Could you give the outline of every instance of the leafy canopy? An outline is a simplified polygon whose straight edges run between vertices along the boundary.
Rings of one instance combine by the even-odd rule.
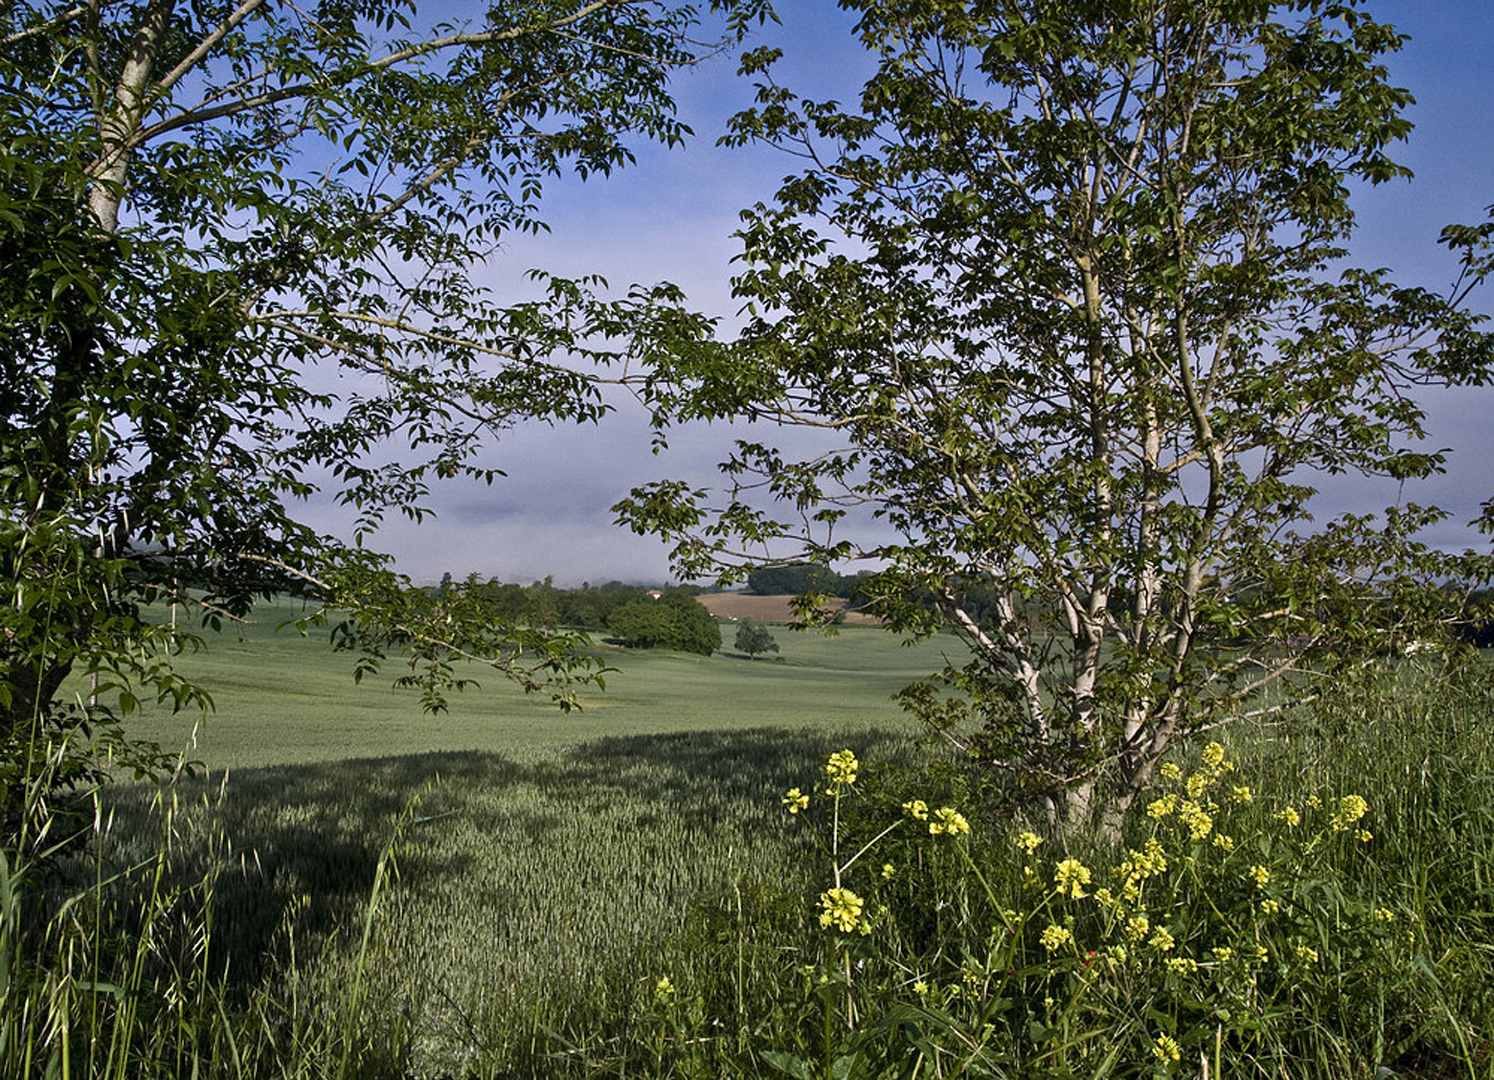
[[[1323,475],[1350,472],[1413,483],[1439,470],[1442,454],[1422,448],[1422,388],[1486,381],[1491,343],[1463,302],[1487,269],[1487,229],[1448,230],[1447,241],[1466,250],[1465,275],[1446,296],[1396,285],[1385,270],[1339,269],[1354,223],[1350,188],[1406,176],[1389,151],[1409,130],[1409,93],[1388,83],[1384,59],[1403,39],[1353,0],[997,0],[975,4],[846,0],[877,68],[853,105],[803,99],[773,78],[774,50],[748,52],[742,70],[758,79],[758,106],[737,116],[729,142],[778,145],[803,163],[772,200],[742,212],[743,268],[734,288],[751,318],[737,341],[713,353],[685,355],[656,371],[655,394],[676,416],[742,416],[827,433],[839,446],[800,457],[768,442],[742,442],[724,467],[733,484],[726,505],[675,481],[641,489],[617,509],[625,522],[674,538],[679,573],[732,573],[742,538],[780,554],[789,539],[818,563],[865,557],[886,568],[860,586],[895,629],[917,635],[948,628],[971,645],[970,659],[905,692],[906,706],[1050,807],[1056,819],[1087,816],[1100,800],[1121,813],[1172,740],[1262,706],[1262,688],[1277,683],[1280,703],[1310,695],[1349,659],[1430,635],[1449,607],[1434,582],[1474,582],[1488,575],[1486,559],[1429,551],[1416,536],[1443,514],[1408,501],[1379,515],[1313,523],[1307,508]],[[780,518],[757,501],[764,494],[795,511]]]
[[[539,203],[545,183],[563,175],[602,176],[631,162],[631,139],[673,144],[687,136],[668,94],[669,73],[736,39],[767,10],[762,0],[712,0],[713,40],[696,39],[700,11],[668,0],[493,0],[446,19],[423,14],[411,0],[290,4],[277,0],[146,0],[134,5],[17,0],[0,6],[0,342],[0,559],[7,584],[0,616],[0,754],[11,769],[59,717],[58,692],[71,671],[113,672],[126,711],[141,690],[181,704],[207,697],[172,674],[168,656],[186,639],[147,606],[190,603],[211,623],[244,615],[255,596],[290,588],[314,593],[347,615],[338,640],[361,653],[360,672],[376,667],[387,649],[411,649],[428,706],[439,709],[458,657],[485,659],[528,688],[588,676],[563,639],[490,618],[460,586],[435,597],[409,588],[365,542],[390,511],[420,519],[429,484],[444,477],[496,477],[477,457],[488,436],[524,419],[595,421],[607,410],[597,373],[616,357],[648,354],[658,340],[701,332],[672,287],[636,288],[619,300],[596,296],[597,282],[533,274],[534,298],[505,301],[483,287],[484,264],[506,236],[544,229]],[[296,503],[321,491],[357,511],[356,537],[319,536],[298,518]]]

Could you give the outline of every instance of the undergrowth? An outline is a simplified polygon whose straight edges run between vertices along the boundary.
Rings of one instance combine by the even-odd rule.
[[[1089,835],[1060,837],[994,807],[975,772],[895,744],[850,746],[788,736],[754,768],[740,746],[652,744],[633,757],[593,755],[593,768],[504,774],[512,808],[484,810],[451,779],[414,799],[387,793],[377,809],[281,807],[277,846],[231,830],[259,819],[233,810],[234,788],[162,788],[146,806],[96,795],[88,842],[4,852],[0,864],[0,1075],[76,1077],[860,1077],[1494,1077],[1494,753],[1487,724],[1494,695],[1482,670],[1433,678],[1405,670],[1349,687],[1280,727],[1235,729],[1167,764],[1115,847]],[[447,941],[428,937],[430,926],[466,927]]]

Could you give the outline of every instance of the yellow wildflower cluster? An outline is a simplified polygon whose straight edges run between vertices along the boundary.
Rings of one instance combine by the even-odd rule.
[[[1157,1037],[1153,1046],[1153,1054],[1165,1064],[1171,1064],[1179,1062],[1181,1055],[1181,1048],[1177,1041],[1169,1036],[1164,1034]]]
[[[655,987],[655,999],[658,1004],[663,1005],[671,1004],[677,996],[677,991],[669,977],[665,976],[658,980]]]
[[[1148,807],[1147,815],[1155,820],[1160,820],[1170,815],[1176,807],[1178,801],[1176,794],[1169,794],[1152,802]]]
[[[1159,775],[1164,779],[1170,781],[1176,781],[1181,779],[1182,775],[1182,771],[1179,765],[1174,762],[1169,761],[1161,765],[1159,769]]]
[[[1148,917],[1144,914],[1137,914],[1128,919],[1125,930],[1127,937],[1133,941],[1141,941],[1146,937],[1150,929],[1150,923]]]
[[[1082,888],[1091,882],[1091,873],[1078,859],[1069,858],[1060,862],[1055,869],[1055,885],[1060,895],[1076,899],[1082,898],[1086,895]]]
[[[1147,943],[1160,952],[1170,951],[1175,946],[1175,940],[1172,934],[1164,927],[1158,927],[1153,932]]]
[[[1331,828],[1336,832],[1342,832],[1347,831],[1364,816],[1368,809],[1368,805],[1365,799],[1358,795],[1349,795],[1342,798],[1330,822]]]
[[[1313,964],[1318,962],[1319,958],[1318,952],[1313,948],[1307,945],[1299,944],[1296,949],[1297,956],[1304,964]]]
[[[933,819],[929,823],[929,831],[931,835],[945,834],[950,835],[968,834],[970,830],[969,824],[962,814],[952,808],[942,807],[935,811]]]
[[[927,804],[922,800],[914,799],[901,805],[903,810],[908,813],[914,818],[921,821],[927,820],[929,811]]]
[[[832,754],[825,767],[825,772],[829,785],[826,790],[826,794],[832,796],[838,793],[841,789],[855,783],[859,764],[853,752],[847,749]]]
[[[1056,951],[1066,944],[1072,942],[1073,938],[1071,931],[1065,927],[1054,924],[1050,924],[1041,934],[1040,941],[1044,948],[1050,952]]]
[[[1230,795],[1230,800],[1239,804],[1250,804],[1253,800],[1252,789],[1247,785],[1235,785],[1232,789]]]
[[[1140,901],[1142,886],[1148,878],[1163,874],[1168,868],[1165,852],[1160,841],[1154,837],[1148,839],[1142,851],[1128,850],[1126,859],[1112,872],[1122,881],[1121,893],[1123,902],[1134,905]]]
[[[865,903],[857,894],[846,888],[833,888],[821,894],[820,903],[822,910],[819,916],[820,925],[825,929],[834,928],[849,934],[860,926],[863,933],[867,933],[870,928],[860,921]]]
[[[791,815],[796,814],[806,809],[809,804],[809,796],[802,793],[800,789],[796,787],[789,790],[782,799],[782,803]]]
[[[1017,837],[1016,844],[1021,848],[1030,856],[1044,842],[1042,838],[1029,831],[1024,831]]]
[[[1271,874],[1269,869],[1265,866],[1261,864],[1254,864],[1247,873],[1247,877],[1254,882],[1257,888],[1264,889],[1269,883],[1271,879]]]
[[[1189,830],[1191,839],[1196,841],[1201,840],[1208,836],[1213,826],[1213,819],[1198,800],[1189,799],[1182,802],[1178,814],[1179,819],[1184,823]]]
[[[1182,977],[1196,974],[1199,966],[1197,962],[1191,958],[1185,957],[1176,957],[1167,959],[1166,964],[1168,971],[1175,975]]]
[[[1273,814],[1273,819],[1283,823],[1291,827],[1295,827],[1299,825],[1301,820],[1300,815],[1296,809],[1289,805]]]

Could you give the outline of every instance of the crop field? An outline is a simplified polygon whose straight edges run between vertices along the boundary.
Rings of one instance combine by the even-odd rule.
[[[890,697],[897,689],[937,668],[956,643],[948,638],[908,647],[876,628],[849,627],[834,636],[774,628],[780,653],[753,661],[731,653],[728,627],[725,651],[708,658],[672,652],[596,647],[610,667],[604,690],[584,689],[581,712],[563,715],[542,695],[526,697],[494,673],[470,670],[481,686],[452,697],[448,714],[423,716],[415,694],[390,687],[400,665],[391,660],[383,676],[353,683],[351,656],[330,651],[325,630],[307,639],[280,625],[302,613],[298,605],[260,607],[251,623],[206,636],[207,649],[178,659],[179,670],[211,689],[217,709],[209,717],[148,711],[132,730],[217,769],[300,764],[439,752],[548,753],[599,738],[780,727],[818,731],[878,729],[906,732],[909,726]]]

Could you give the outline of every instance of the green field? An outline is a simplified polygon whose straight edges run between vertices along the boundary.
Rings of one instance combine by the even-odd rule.
[[[504,754],[550,753],[600,738],[662,735],[697,731],[738,732],[767,726],[820,731],[908,731],[910,726],[890,698],[896,690],[939,667],[948,651],[962,648],[950,638],[905,647],[893,635],[871,628],[847,628],[835,636],[777,628],[779,655],[750,661],[728,650],[707,658],[665,651],[634,651],[598,646],[599,655],[615,670],[606,676],[605,690],[583,689],[581,711],[564,716],[543,695],[525,696],[496,673],[469,669],[481,685],[452,697],[448,714],[423,716],[415,693],[390,687],[401,666],[391,661],[384,674],[353,683],[351,656],[330,651],[326,629],[304,638],[280,624],[301,614],[299,604],[262,605],[250,623],[205,636],[207,649],[178,658],[177,668],[212,691],[217,709],[209,717],[150,710],[131,729],[173,750],[191,745],[190,755],[216,769],[343,761],[355,758],[472,751]]]

